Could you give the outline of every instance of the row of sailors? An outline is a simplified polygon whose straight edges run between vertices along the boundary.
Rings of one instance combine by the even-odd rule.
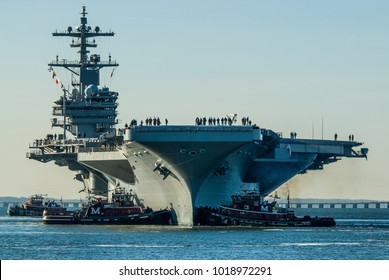
[[[207,125],[207,121],[208,123],[208,125],[227,125],[231,126],[234,122],[235,125],[236,121],[236,118],[224,117],[220,118],[210,117],[208,119],[205,117],[201,118],[197,117],[195,120],[195,124],[198,125]],[[246,126],[251,126],[252,124],[251,119],[250,121],[249,117],[243,117],[242,120],[242,125]]]
[[[210,125],[230,125],[230,126],[234,123],[236,123],[236,118],[224,117],[220,118],[210,117],[208,119],[205,117],[201,118],[197,117],[195,121],[196,126],[197,125],[207,125],[207,121],[209,126]],[[146,126],[159,126],[161,125],[161,121],[159,117],[153,117],[155,118],[148,117],[150,118],[146,118],[145,123]],[[247,126],[245,125],[250,126],[252,125],[252,121],[247,117],[243,117],[242,120],[242,125]],[[126,129],[133,126],[137,126],[138,125],[138,121],[136,119],[132,119],[129,126],[126,122],[125,127]],[[165,119],[165,125],[168,125],[168,121],[169,120]],[[143,126],[143,120],[142,119],[139,126]]]
[[[296,139],[297,137],[297,133],[295,132],[291,132],[290,134],[290,138],[292,139]],[[354,135],[352,134],[350,135],[349,136],[349,141],[354,141]],[[338,139],[338,135],[336,132],[334,135],[334,140],[337,141]]]
[[[208,120],[208,125],[232,125],[232,124],[234,121],[230,118],[225,117],[221,118],[209,117]],[[201,118],[197,117],[195,120],[195,124],[198,125],[207,125],[207,118],[205,117]]]
[[[83,144],[86,142],[98,142],[98,139],[92,138],[88,138],[87,141],[83,141],[86,139],[72,139],[64,140],[62,139],[57,141],[57,140],[50,139],[44,138],[46,139],[36,139],[33,144],[33,147],[39,147],[44,145],[55,144],[57,145],[62,144],[72,145]]]
[[[161,121],[159,117],[153,117],[155,118],[148,117],[150,118],[146,118],[145,123],[146,126],[159,126],[161,125]],[[136,126],[138,125],[138,121],[135,119],[131,120],[130,125],[129,126],[126,122],[125,126],[126,130],[128,127]],[[166,118],[165,120],[165,125],[169,124],[168,123],[168,121]],[[141,120],[140,125],[141,126],[143,126],[143,120]]]

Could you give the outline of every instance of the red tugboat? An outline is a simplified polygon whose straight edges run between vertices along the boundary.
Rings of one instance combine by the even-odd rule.
[[[132,191],[126,192],[124,188],[116,187],[112,194],[111,203],[100,198],[96,198],[86,206],[83,209],[71,212],[47,213],[43,213],[43,222],[47,224],[132,224],[155,225],[167,225],[172,224],[172,210],[167,209],[155,211],[148,207],[143,207],[136,196]]]
[[[14,206],[9,206],[7,211],[9,216],[42,216],[44,211],[49,213],[63,212],[67,210],[53,200],[49,200],[44,203],[44,199],[48,195],[39,194],[35,194],[30,196],[27,201],[23,202],[21,206],[18,205]]]
[[[293,210],[282,208],[277,209],[275,206],[277,197],[271,202],[264,200],[264,198],[258,191],[254,190],[250,191],[246,190],[241,194],[235,194],[231,196],[232,200],[231,205],[227,206],[222,205],[217,209],[211,209],[207,207],[202,207],[198,209],[198,220],[201,225],[241,225],[264,226],[304,226],[329,227],[337,225],[332,217],[313,217],[309,216],[299,217],[295,215]]]

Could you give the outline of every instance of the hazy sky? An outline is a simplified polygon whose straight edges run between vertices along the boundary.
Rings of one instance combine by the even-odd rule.
[[[369,149],[369,159],[348,159],[326,166],[324,171],[315,171],[295,178],[288,184],[292,197],[323,198],[360,198],[389,200],[389,129],[389,1],[335,1],[195,0],[81,1],[16,0],[0,2],[1,42],[0,46],[1,62],[0,72],[1,118],[0,196],[26,196],[36,193],[46,193],[53,197],[78,198],[82,183],[73,180],[74,174],[67,169],[26,159],[29,143],[50,133],[61,133],[50,124],[53,101],[59,97],[61,91],[51,78],[47,65],[58,54],[59,58],[78,59],[78,54],[69,47],[69,38],[51,37],[54,31],[64,31],[79,24],[82,4],[87,6],[88,24],[94,27],[98,25],[102,31],[114,31],[117,35],[112,38],[97,38],[98,52],[107,61],[109,52],[120,63],[112,80],[109,76],[111,70],[102,71],[101,82],[119,93],[119,117],[122,126],[133,118],[141,119],[147,116],[158,116],[169,119],[169,124],[192,124],[197,116],[222,116],[228,113],[237,113],[239,117],[248,116],[261,127],[268,128],[287,136],[294,130],[300,138],[322,138],[322,118],[324,138],[332,139],[335,132],[344,140],[351,133]],[[66,85],[70,80],[67,71],[58,68],[57,74]]]

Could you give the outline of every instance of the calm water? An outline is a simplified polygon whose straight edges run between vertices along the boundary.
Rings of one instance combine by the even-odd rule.
[[[353,219],[348,216],[341,219],[342,213],[333,213],[337,222],[337,226],[332,228],[287,228],[279,229],[207,227],[194,228],[151,226],[107,226],[85,225],[44,225],[39,218],[12,217],[0,216],[0,259],[17,260],[62,260],[66,259],[77,260],[90,260],[161,259],[210,259],[214,260],[235,259],[307,260],[305,259],[324,260],[328,259],[335,260],[389,260],[389,216],[388,210],[382,209],[375,212],[357,213]]]

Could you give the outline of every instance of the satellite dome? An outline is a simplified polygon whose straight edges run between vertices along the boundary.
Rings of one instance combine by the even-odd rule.
[[[76,98],[79,93],[78,89],[74,88],[72,91],[72,97],[75,98]]]
[[[98,91],[98,89],[97,85],[93,84],[89,85],[85,90],[85,94],[87,97],[94,93]]]

